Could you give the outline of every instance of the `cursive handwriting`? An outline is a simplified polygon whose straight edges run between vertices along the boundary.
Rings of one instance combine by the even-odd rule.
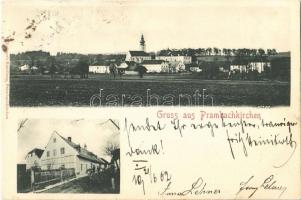
[[[278,145],[286,146],[292,149],[292,151],[290,155],[283,164],[273,167],[278,168],[284,166],[290,159],[294,153],[296,149],[297,145],[297,142],[293,139],[293,135],[291,132],[287,135],[282,137],[281,138],[279,134],[272,134],[268,135],[265,139],[260,136],[257,138],[253,137],[248,133],[240,132],[236,133],[230,137],[229,134],[228,130],[226,130],[227,140],[230,150],[232,158],[235,159],[235,154],[233,148],[233,144],[240,144],[242,147],[243,152],[246,157],[248,156],[248,148],[252,148],[258,146],[269,146],[267,145],[274,146],[280,146]]]
[[[251,183],[254,178],[254,176],[251,176],[247,181],[243,181],[240,183],[240,187],[238,193],[237,191],[236,196],[242,192],[245,191],[251,192],[250,193],[248,197],[249,198],[250,198],[259,190],[268,190],[269,192],[272,191],[278,191],[280,192],[278,197],[282,197],[281,196],[287,189],[287,187],[282,185],[277,185],[277,180],[274,179],[274,175],[273,174],[266,178],[265,178],[263,182],[259,185],[254,185]]]
[[[125,119],[125,126],[124,130],[129,134],[133,133],[131,132],[148,131],[148,132],[155,131],[160,131],[165,129],[166,125],[164,124],[162,125],[158,120],[155,124],[151,124],[148,118],[145,119],[145,123],[142,125],[136,125],[133,123],[129,123],[129,125],[126,117]]]
[[[202,177],[198,177],[196,181],[193,182],[189,188],[182,191],[171,191],[171,188],[172,182],[168,182],[167,186],[166,186],[160,194],[160,195],[177,196],[196,195],[216,195],[221,193],[221,190],[216,188],[213,189],[208,187],[207,184],[203,179]]]

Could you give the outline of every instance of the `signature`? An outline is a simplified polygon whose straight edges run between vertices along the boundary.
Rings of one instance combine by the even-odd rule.
[[[246,191],[250,192],[250,196],[249,194],[248,198],[251,198],[257,191],[262,190],[273,191],[279,191],[279,196],[277,197],[281,197],[283,193],[287,190],[287,187],[282,185],[279,185],[273,174],[268,177],[259,185],[254,185],[251,183],[254,178],[254,176],[251,176],[247,181],[243,181],[240,183],[240,187],[238,192],[235,194],[237,195],[244,191]]]
[[[221,191],[222,190],[214,188],[216,189],[209,188],[209,186],[207,186],[207,184],[203,179],[202,177],[198,177],[196,181],[194,181],[189,188],[182,191],[172,191],[171,187],[172,183],[173,182],[168,182],[167,186],[164,188],[163,192],[162,192],[158,194],[165,195],[173,196],[175,195],[179,196],[194,195],[216,195],[221,193]]]

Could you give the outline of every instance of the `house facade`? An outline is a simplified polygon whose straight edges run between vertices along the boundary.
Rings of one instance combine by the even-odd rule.
[[[26,170],[31,169],[33,167],[35,167],[40,168],[41,166],[40,159],[44,151],[44,150],[36,148],[35,148],[29,152],[28,153],[25,158],[26,164]]]
[[[89,72],[92,73],[96,73],[105,74],[109,73],[109,66],[101,65],[91,65],[93,66],[89,66]]]
[[[28,71],[30,68],[28,64],[26,64],[24,65],[19,67],[19,70],[22,71]]]
[[[246,65],[230,65],[230,71],[239,71],[240,73],[245,72],[247,72],[247,68]]]
[[[163,60],[169,62],[181,62],[185,64],[191,64],[192,62],[192,58],[191,56],[177,55],[163,55],[165,56],[160,55],[155,57],[157,58],[155,59],[159,60]]]
[[[184,63],[183,62],[175,61],[177,62],[172,62],[168,63],[170,64],[169,71],[169,73],[174,73],[181,72],[185,71],[185,67],[186,68]]]
[[[87,146],[82,147],[78,144],[76,144],[72,141],[71,137],[65,138],[60,135],[55,131],[51,136],[47,145],[41,157],[40,161],[42,170],[47,170],[63,168],[74,168],[76,175],[83,175],[87,174],[87,170],[94,168],[97,169],[98,167],[102,168],[106,166],[107,162],[103,159],[98,157],[91,152],[87,150]]]
[[[261,73],[264,72],[266,67],[271,67],[271,66],[270,62],[249,62],[247,66],[245,65],[230,65],[230,71],[234,71],[236,70],[242,72],[247,72],[248,70],[253,71],[255,70],[259,72],[257,73]]]
[[[256,70],[260,73],[262,73],[265,69],[265,67],[271,67],[271,66],[270,62],[251,62],[250,61],[249,66],[251,70]]]
[[[143,51],[129,51],[126,56],[125,61],[132,61],[137,63],[141,63],[145,60],[151,60],[151,55]]]
[[[152,72],[158,73],[166,71],[169,67],[169,63],[163,60],[146,60],[141,63],[147,70],[147,73],[154,73]]]

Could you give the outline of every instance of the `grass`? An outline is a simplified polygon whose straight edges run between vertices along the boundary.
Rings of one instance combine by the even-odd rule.
[[[148,75],[141,79],[136,76],[125,76],[120,78],[114,79],[108,76],[92,76],[88,79],[66,79],[60,78],[52,79],[43,76],[11,78],[10,87],[10,106],[89,106],[91,96],[94,94],[99,94],[99,90],[103,89],[102,93],[103,103],[109,102],[108,95],[113,94],[118,98],[118,102],[121,103],[121,95],[125,93],[124,105],[129,105],[133,102],[132,95],[137,95],[142,98],[143,105],[145,105],[147,96],[146,91],[150,88],[150,94],[160,95],[159,104],[164,102],[162,97],[167,94],[173,95],[175,98],[174,105],[179,104],[179,94],[187,94],[192,97],[196,90],[199,90],[201,95],[203,89],[206,89],[206,95],[210,95],[213,97],[215,106],[288,106],[290,103],[290,84],[286,82],[266,81],[244,81],[218,80],[201,80],[196,77],[190,77],[186,75],[180,76],[164,76]],[[183,97],[181,105],[185,105],[186,99]],[[209,106],[209,101],[204,103]]]

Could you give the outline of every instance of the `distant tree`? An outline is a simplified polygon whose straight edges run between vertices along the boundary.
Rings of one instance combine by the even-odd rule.
[[[147,72],[147,70],[144,66],[140,65],[136,68],[136,70],[138,73],[141,79],[142,77],[143,79],[143,75]]]
[[[212,53],[212,47],[211,49],[210,47],[206,49],[206,54],[210,56]]]
[[[80,78],[88,78],[89,68],[89,62],[88,57],[84,56],[81,56],[79,60],[77,65],[78,69],[78,71],[80,74]]]
[[[49,57],[49,62],[50,64],[49,69],[49,73],[51,76],[51,78],[54,78],[54,74],[55,74],[57,70],[56,66],[56,62],[54,57]]]
[[[113,154],[115,150],[120,148],[118,143],[111,142],[107,142],[103,148],[103,153],[108,156],[113,157]]]
[[[202,73],[200,75],[205,79],[216,79],[218,75],[219,71],[219,67],[218,63],[214,62],[203,62],[202,64],[201,62],[200,68],[202,69]]]
[[[265,50],[261,48],[259,49],[258,50],[258,54],[261,58],[262,57],[265,55]]]
[[[272,55],[276,55],[277,53],[276,49],[273,49],[271,50],[272,52],[271,51]]]
[[[250,56],[255,57],[256,57],[257,53],[257,49],[251,49],[250,52]]]
[[[114,79],[115,79],[118,73],[118,72],[117,68],[115,64],[110,64],[109,69],[111,75],[113,75]]]
[[[221,51],[219,48],[215,47],[213,49],[215,55],[220,55]]]

